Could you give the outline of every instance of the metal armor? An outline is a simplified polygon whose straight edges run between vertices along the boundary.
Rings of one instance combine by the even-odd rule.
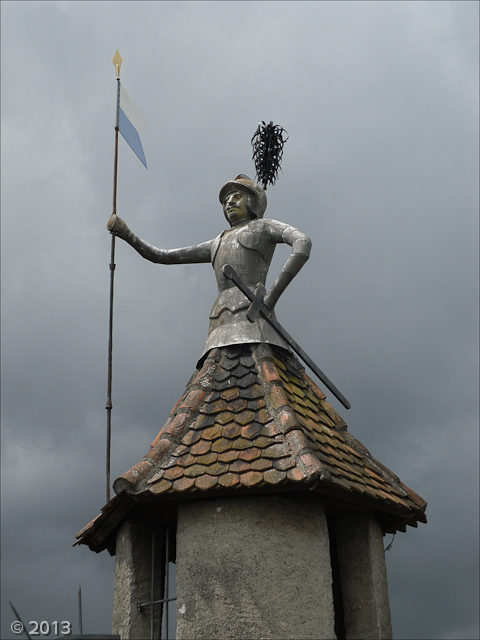
[[[136,236],[120,218],[112,230],[140,253],[144,257],[153,262],[165,264],[194,263],[211,262],[216,276],[218,291],[218,295],[210,314],[209,333],[201,357],[212,348],[242,343],[265,342],[289,349],[288,345],[262,317],[253,323],[247,320],[246,315],[250,302],[232,282],[224,277],[222,270],[223,264],[230,264],[245,283],[253,289],[259,283],[265,284],[269,268],[274,252],[276,244],[285,243],[292,247],[292,252],[278,277],[265,297],[265,303],[268,308],[272,309],[281,294],[309,257],[311,242],[307,236],[297,229],[284,223],[273,220],[257,218],[242,225],[223,232],[216,238],[198,245],[179,249],[165,250],[154,247]]]

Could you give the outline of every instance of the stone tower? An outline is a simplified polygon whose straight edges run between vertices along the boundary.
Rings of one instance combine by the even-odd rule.
[[[99,552],[106,549],[116,556],[113,631],[123,639],[159,638],[164,600],[175,599],[165,586],[169,561],[176,563],[176,635],[178,639],[302,638],[372,639],[392,637],[384,553],[383,534],[398,532],[425,520],[426,503],[380,462],[348,431],[347,426],[291,353],[275,345],[247,343],[211,349],[200,363],[182,395],[143,459],[114,482],[115,494],[98,517],[77,534],[77,542]]]

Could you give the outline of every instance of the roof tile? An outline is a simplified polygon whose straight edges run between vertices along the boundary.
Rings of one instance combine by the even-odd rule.
[[[240,482],[239,475],[234,473],[229,472],[221,476],[218,481],[218,484],[228,488],[237,486]]]
[[[270,469],[264,473],[264,478],[267,483],[272,484],[278,484],[284,481],[287,475],[285,471],[281,471],[274,468],[275,469]]]
[[[218,481],[217,477],[205,474],[196,478],[195,482],[195,486],[199,489],[204,491],[212,488],[216,485]]]
[[[137,502],[154,495],[160,501],[166,493],[170,499],[178,495],[215,495],[217,491],[261,492],[266,489],[312,491],[337,496],[345,504],[361,505],[372,508],[384,519],[386,531],[404,530],[406,523],[415,525],[417,521],[425,522],[425,501],[399,481],[398,477],[373,458],[366,448],[347,431],[345,422],[325,400],[325,395],[307,375],[293,355],[264,343],[215,349],[209,353],[202,366],[194,375],[145,457],[114,482],[115,491],[134,495]],[[109,515],[112,509],[105,507],[101,515],[79,533],[81,543],[87,540]]]
[[[220,397],[225,400],[227,401],[231,401],[235,399],[240,397],[240,389],[236,387],[231,387],[224,390],[220,393]]]
[[[240,475],[240,481],[242,485],[249,487],[257,485],[263,481],[263,473],[256,471],[249,471]]]

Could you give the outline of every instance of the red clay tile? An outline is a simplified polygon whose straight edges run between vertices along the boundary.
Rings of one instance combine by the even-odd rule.
[[[168,454],[162,458],[157,465],[159,468],[166,469],[177,464],[178,460],[178,458],[171,456]]]
[[[186,467],[190,466],[196,462],[197,458],[190,453],[187,453],[180,457],[175,463],[182,467]]]
[[[150,450],[145,457],[150,458],[154,461],[157,462],[162,458],[172,445],[171,441],[166,439],[161,439],[156,446],[152,446]]]
[[[199,409],[201,413],[210,414],[214,414],[219,413],[225,410],[227,405],[226,401],[220,398],[209,404],[204,405]]]
[[[236,415],[231,412],[226,411],[217,415],[216,420],[219,424],[225,425],[234,420],[235,416]]]
[[[274,444],[265,448],[262,452],[262,457],[267,458],[277,459],[288,455],[288,453],[285,446],[281,444]]]
[[[259,398],[251,400],[247,400],[247,408],[250,410],[256,411],[266,406],[265,399],[262,397]]]
[[[287,472],[287,478],[295,482],[299,482],[305,480],[305,474],[297,467],[293,467],[295,468],[289,469]]]
[[[181,404],[180,407],[194,410],[198,405],[205,395],[205,390],[200,390],[196,389],[198,390],[193,390],[189,392],[185,399]]]
[[[230,439],[235,438],[240,435],[242,430],[240,426],[234,422],[230,422],[232,423],[225,425],[222,431],[222,436]]]
[[[202,477],[197,477],[195,481],[195,485],[198,489],[203,490],[207,490],[212,488],[216,485],[218,481],[217,477],[206,474],[205,473]]]
[[[322,399],[322,400],[326,398],[326,397],[323,391],[306,375],[305,374],[305,378],[307,381],[315,396],[316,396]]]
[[[164,478],[167,480],[175,480],[183,475],[184,468],[177,466],[171,468],[166,470],[164,473]],[[154,481],[153,477],[152,479],[152,483]]]
[[[214,440],[219,437],[222,432],[222,428],[220,425],[216,424],[203,430],[201,433],[202,438],[208,440]]]
[[[260,367],[261,374],[265,381],[267,385],[274,381],[280,380],[280,377],[274,364],[268,360],[261,362]]]
[[[201,430],[205,428],[213,425],[215,421],[215,415],[199,414],[196,418],[190,425],[189,430]]]
[[[224,390],[220,393],[220,397],[226,401],[230,401],[234,400],[240,396],[240,391],[241,390],[236,387],[232,387]]]
[[[277,484],[285,480],[286,476],[286,471],[280,471],[276,469],[270,469],[264,473],[264,479],[267,483],[272,484]]]
[[[184,445],[188,446],[193,444],[199,440],[202,437],[201,432],[193,430],[188,430],[186,434],[183,436],[181,441]]]
[[[256,416],[256,420],[261,423],[265,424],[271,420],[271,416],[269,414],[266,409],[261,409],[257,412]]]
[[[180,492],[185,491],[189,489],[193,486],[195,482],[195,478],[183,477],[173,482],[173,489]]]
[[[298,420],[291,408],[284,408],[277,413],[275,421],[278,425],[279,429],[284,435],[293,429],[298,429]]]
[[[167,434],[177,438],[181,437],[184,428],[187,422],[190,418],[189,414],[183,413],[177,415],[163,432],[165,435]]]
[[[250,465],[249,463],[239,459],[234,462],[230,464],[230,471],[236,473],[241,473],[249,470],[250,469]]]
[[[172,486],[172,484],[169,480],[162,479],[151,487],[150,491],[156,494],[162,493],[169,490]]]
[[[174,406],[170,413],[171,416],[174,416],[178,408],[188,392],[187,390],[178,400]]]
[[[298,453],[308,446],[308,442],[305,436],[299,429],[290,431],[286,435],[286,439],[294,457],[299,454]]]
[[[273,464],[274,461],[270,459],[259,458],[251,462],[251,466],[252,470],[255,470],[262,471],[266,469],[272,468]]]
[[[257,383],[248,388],[244,388],[239,390],[239,396],[248,400],[255,399],[262,397],[264,394],[261,386]]]
[[[301,388],[296,385],[292,383],[291,386],[292,391],[294,395],[303,400],[306,398],[305,393]],[[303,403],[307,406],[306,403],[307,402]]]
[[[272,384],[270,388],[269,399],[274,410],[275,411],[282,407],[288,406],[289,404],[285,390],[283,386],[279,384]]]
[[[239,485],[240,479],[239,481],[239,476],[238,474],[230,473],[226,473],[218,478],[218,484],[229,488]]]
[[[219,453],[221,453],[227,451],[231,448],[232,448],[231,444],[233,443],[227,439],[223,438],[219,438],[213,442],[212,449],[212,451]]]
[[[155,482],[158,482],[164,476],[165,472],[166,471],[162,469],[156,473],[149,479],[147,480],[147,484],[151,484]],[[177,469],[179,468],[175,467],[173,468]]]
[[[209,452],[211,448],[212,442],[207,440],[202,440],[190,447],[190,453],[195,456],[197,456],[208,453]]]
[[[228,378],[229,378],[231,374],[230,371],[223,369],[219,369],[215,375],[213,379],[218,382],[222,382]]]
[[[187,477],[198,477],[206,473],[208,468],[204,465],[195,464],[184,469],[184,476]]]
[[[208,376],[212,376],[217,366],[208,357],[203,364],[202,368],[196,372],[192,378],[191,383],[194,384],[200,381],[203,377]]]
[[[249,471],[240,475],[240,481],[243,486],[251,487],[256,485],[263,481],[263,475],[261,472],[253,471]]]
[[[239,457],[241,460],[250,461],[254,460],[260,457],[262,452],[261,453],[261,449],[255,447],[254,447],[241,451]]]
[[[164,434],[163,432],[166,427],[171,423],[172,419],[170,418],[165,424],[162,428],[159,433],[154,440],[151,445],[151,447],[158,447],[162,446],[160,443],[162,439],[166,442],[170,443],[170,440],[164,438]]]
[[[232,449],[241,450],[249,449],[252,445],[251,441],[240,437],[230,443],[230,445]]]
[[[218,461],[223,462],[230,462],[239,458],[240,456],[240,451],[230,450],[226,451],[225,451],[218,454]]]
[[[304,464],[307,471],[310,475],[318,474],[323,468],[321,464],[318,459],[311,453],[307,452],[307,453],[300,455],[300,458]]]
[[[234,400],[228,403],[227,408],[228,411],[232,411],[234,413],[238,413],[246,409],[248,402],[246,399],[238,397]]]
[[[243,438],[247,438],[249,439],[254,438],[262,433],[262,425],[254,421],[247,425],[241,428],[241,434]]]
[[[268,437],[273,437],[277,435],[278,435],[279,431],[275,423],[273,421],[271,422],[266,424],[262,426],[261,435]]]
[[[198,464],[209,465],[213,464],[217,460],[218,456],[218,454],[210,451],[210,452],[204,455],[199,456],[196,460]]]
[[[220,475],[229,471],[229,464],[218,461],[208,466],[208,473],[211,475],[216,475],[214,476]]]
[[[287,457],[285,458],[277,459],[273,461],[273,465],[275,469],[282,470],[287,470],[291,468],[295,467],[295,463],[293,459],[291,457]]]
[[[250,423],[255,419],[255,415],[253,412],[249,411],[242,411],[242,412],[236,415],[235,418],[235,422],[240,425],[244,426]]]
[[[193,376],[181,398],[143,460],[121,477],[140,495],[148,486],[154,494],[196,491],[215,492],[216,487],[233,490],[240,487],[257,492],[266,486],[283,488],[283,484],[309,482],[315,491],[321,491],[330,476],[339,496],[344,495],[347,501],[368,504],[368,498],[378,512],[384,504],[390,519],[394,509],[407,514],[398,521],[401,528],[407,522],[426,521],[423,512],[426,503],[401,483],[390,471],[374,460],[363,446],[346,431],[346,425],[325,399],[325,395],[305,373],[294,357],[267,345],[242,345],[211,351],[200,371]],[[175,445],[165,434],[181,439],[181,445]]]
[[[189,448],[183,444],[181,444],[171,450],[170,453],[173,456],[178,457],[182,455],[187,452],[188,452]]]

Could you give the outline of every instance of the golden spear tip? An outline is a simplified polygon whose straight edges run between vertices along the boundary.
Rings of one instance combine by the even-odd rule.
[[[122,63],[122,59],[117,48],[117,50],[112,60],[113,63],[115,67],[117,78],[121,77],[120,76],[120,68]]]

